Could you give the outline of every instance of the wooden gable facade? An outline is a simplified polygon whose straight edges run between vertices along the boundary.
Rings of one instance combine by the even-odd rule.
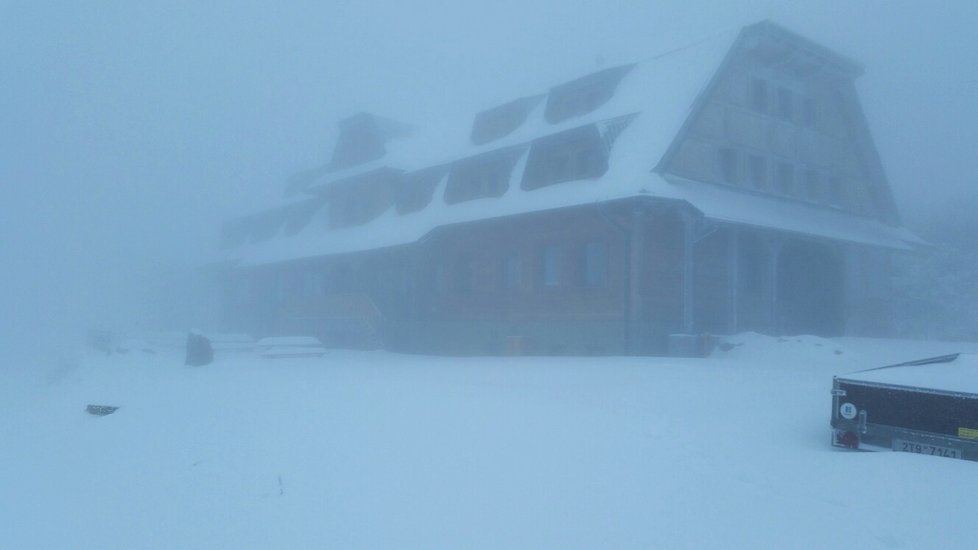
[[[305,187],[306,199],[226,224],[224,242],[233,255],[242,245],[289,240],[287,233],[304,227],[309,248],[269,244],[260,260],[236,259],[225,275],[225,309],[228,328],[261,335],[309,333],[337,346],[379,347],[412,352],[466,354],[669,354],[671,335],[719,334],[753,330],[767,333],[836,335],[885,329],[885,289],[880,276],[890,250],[907,244],[896,237],[900,221],[855,91],[861,69],[852,61],[767,22],[745,28],[723,51],[700,88],[689,98],[659,153],[644,146],[642,124],[655,131],[664,117],[632,109],[604,114],[638,65],[613,67],[479,113],[466,137],[474,152],[455,159],[407,168],[384,162],[386,150],[408,134],[409,127],[365,114],[346,120],[322,182]],[[536,112],[547,131],[516,138]],[[620,166],[645,166],[628,176]],[[611,191],[627,178],[626,192]],[[811,230],[798,224],[811,218]]]

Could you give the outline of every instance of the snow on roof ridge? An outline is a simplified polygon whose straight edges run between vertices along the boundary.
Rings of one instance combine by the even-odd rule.
[[[399,215],[395,204],[371,221],[361,225],[325,230],[306,227],[292,238],[254,243],[239,255],[242,265],[259,265],[303,258],[397,246],[416,242],[438,227],[473,221],[639,196],[685,201],[709,219],[890,248],[909,249],[920,240],[905,229],[817,207],[781,200],[773,210],[770,203],[780,199],[759,196],[718,185],[686,185],[653,172],[680,133],[690,114],[736,44],[749,28],[784,30],[777,26],[755,24],[736,31],[726,30],[620,67],[631,66],[607,101],[590,111],[552,124],[545,119],[546,101],[539,101],[520,125],[504,136],[481,145],[471,143],[471,122],[460,132],[417,131],[411,138],[392,143],[383,158],[349,168],[347,180],[383,168],[408,172],[454,163],[468,158],[513,147],[528,147],[536,140],[565,131],[626,116],[634,117],[609,152],[608,171],[599,178],[573,181],[527,191],[519,187],[527,150],[512,172],[508,189],[502,196],[447,204],[444,199],[447,174],[440,179],[426,207]],[[432,134],[449,139],[439,144],[430,142]],[[835,220],[827,228],[812,218]],[[791,216],[777,215],[790,210]]]

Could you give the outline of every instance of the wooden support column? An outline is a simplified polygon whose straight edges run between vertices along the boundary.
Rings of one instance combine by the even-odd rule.
[[[732,335],[739,331],[739,316],[740,302],[739,298],[740,282],[740,234],[739,230],[732,227],[729,231],[728,262],[728,331]]]
[[[628,301],[628,346],[627,353],[632,354],[636,353],[637,344],[643,340],[641,321],[644,319],[643,288],[643,276],[646,227],[646,213],[644,208],[637,206],[631,211],[631,221],[629,231],[629,249],[625,252],[629,255],[628,266],[628,293],[626,297]]]
[[[682,220],[684,229],[683,234],[683,283],[682,287],[683,319],[683,331],[689,334],[693,333],[695,324],[694,313],[694,297],[695,251],[696,235],[698,227],[697,221],[687,212],[682,212]]]
[[[768,257],[767,276],[769,316],[769,324],[771,332],[778,336],[781,332],[781,324],[778,312],[779,310],[779,268],[781,251],[784,243],[783,237],[779,235],[773,235],[767,239]]]

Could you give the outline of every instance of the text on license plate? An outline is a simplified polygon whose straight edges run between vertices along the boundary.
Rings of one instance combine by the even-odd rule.
[[[893,451],[906,452],[953,458],[962,458],[960,450],[939,446],[896,439],[893,442]]]

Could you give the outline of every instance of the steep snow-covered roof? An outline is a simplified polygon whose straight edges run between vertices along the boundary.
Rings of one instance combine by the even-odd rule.
[[[432,166],[449,164],[496,150],[523,147],[505,193],[501,197],[471,200],[449,205],[443,200],[448,176],[442,177],[425,209],[401,214],[394,205],[367,224],[326,230],[322,224],[310,224],[292,237],[264,240],[227,252],[244,267],[414,243],[439,226],[638,196],[684,201],[711,220],[775,229],[823,238],[905,250],[921,242],[906,230],[827,208],[724,186],[665,178],[654,170],[668,150],[739,36],[731,31],[618,69],[625,74],[610,98],[589,112],[554,123],[547,121],[547,101],[535,101],[522,123],[501,137],[478,145],[471,141],[471,121],[457,121],[456,126],[424,128],[386,143],[386,153],[382,158],[338,172],[326,173],[308,189],[319,193],[333,185],[385,167],[410,172]],[[609,151],[608,169],[601,177],[562,183],[527,191],[520,188],[531,142],[571,129],[595,125],[603,132],[607,125],[628,116],[628,122]]]

